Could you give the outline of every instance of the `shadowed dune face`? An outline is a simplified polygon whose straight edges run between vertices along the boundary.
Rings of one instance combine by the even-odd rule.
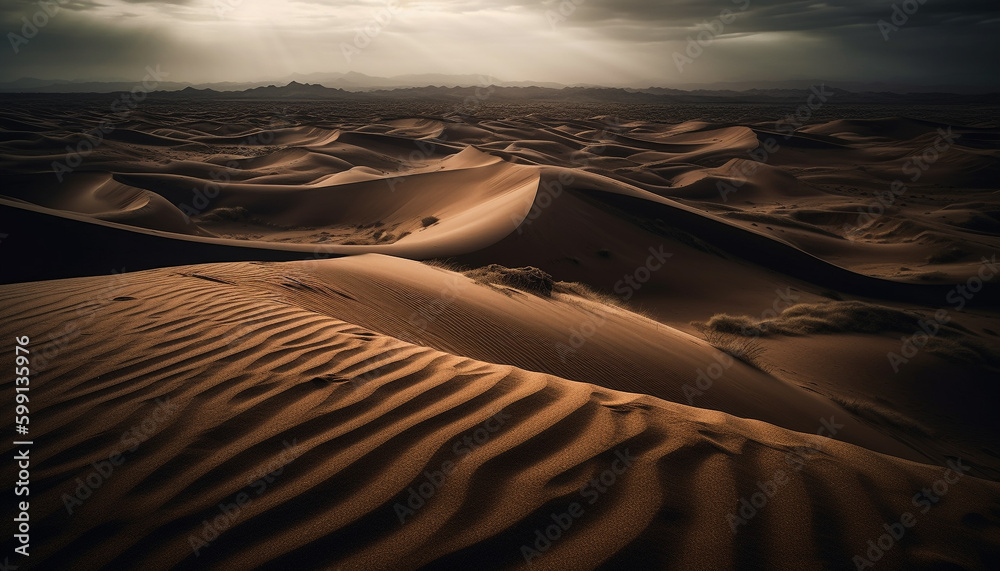
[[[0,112],[1,316],[4,336],[28,335],[40,345],[32,396],[36,457],[38,568],[455,568],[516,566],[638,568],[851,568],[906,512],[916,519],[880,564],[896,568],[1000,567],[1000,432],[992,400],[1000,352],[997,181],[1000,132],[993,126],[955,126],[901,118],[834,120],[780,133],[767,123],[700,119],[676,123],[542,115],[518,106],[502,119],[408,112],[386,117],[299,102],[291,111],[256,102],[230,105],[150,104],[101,135],[81,135],[101,122],[91,108],[21,102]],[[915,495],[946,481],[947,499],[924,506]],[[0,393],[14,395],[14,384],[0,381]]]

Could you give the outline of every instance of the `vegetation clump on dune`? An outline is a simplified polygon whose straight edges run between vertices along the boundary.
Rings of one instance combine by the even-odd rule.
[[[620,298],[604,293],[598,291],[585,284],[578,282],[569,282],[561,281],[555,283],[553,287],[553,293],[565,294],[581,298],[607,306],[619,307],[623,307],[623,303]],[[641,311],[634,308],[629,308],[632,313],[646,317]]]
[[[786,335],[804,335],[816,333],[876,333],[886,331],[908,332],[919,328],[920,314],[860,301],[832,301],[812,304],[797,304],[786,309],[774,318],[766,319],[757,319],[744,315],[717,314],[701,325],[706,329],[735,335],[750,336]]]
[[[452,271],[459,271],[476,282],[492,286],[505,286],[536,295],[540,297],[551,297],[555,294],[563,294],[581,298],[604,305],[620,307],[621,305],[617,298],[599,292],[584,284],[577,282],[554,281],[551,275],[536,267],[508,268],[502,265],[494,264],[475,269],[463,271],[444,263],[428,263]]]
[[[732,357],[764,372],[769,372],[769,367],[760,359],[766,350],[756,338],[744,337],[705,328],[703,332],[709,344]]]
[[[465,272],[466,276],[481,283],[507,286],[543,297],[551,297],[554,285],[554,281],[551,275],[535,267],[511,268],[496,264],[490,265]]]
[[[865,400],[848,398],[833,394],[830,398],[847,410],[861,417],[878,424],[885,424],[893,426],[914,434],[925,436],[934,436],[933,430],[901,413],[871,401]]]
[[[706,322],[692,322],[708,335],[754,338],[782,335],[793,336],[814,334],[899,332],[910,334],[924,331],[920,321],[930,319],[919,313],[870,303],[853,301],[833,301],[809,304],[804,303],[789,307],[773,318],[758,319],[745,315],[716,314]],[[987,366],[994,367],[1000,365],[1000,353],[981,342],[971,331],[952,320],[947,323],[939,323],[938,333],[926,340],[926,350],[950,361],[971,366]]]

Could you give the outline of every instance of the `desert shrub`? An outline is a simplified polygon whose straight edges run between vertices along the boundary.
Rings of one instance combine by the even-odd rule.
[[[942,358],[961,365],[996,371],[1000,363],[1000,351],[987,345],[978,339],[967,336],[954,339],[950,338],[935,337],[929,340],[926,347],[927,351]]]
[[[693,324],[705,330],[723,334],[759,336],[763,334],[763,330],[759,325],[759,323],[749,316],[743,315],[737,316],[726,314],[717,314],[710,318],[708,322],[694,322]]]
[[[781,329],[794,334],[852,332],[867,332],[896,331],[907,332],[919,327],[918,323],[920,316],[914,313],[875,304],[857,301],[847,301],[812,304],[798,304],[785,310],[774,320]]]
[[[722,332],[716,330],[706,329],[704,333],[707,341],[710,345],[751,366],[765,372],[769,370],[767,366],[761,359],[766,350],[756,338],[749,338]]]
[[[779,335],[803,335],[815,333],[876,333],[886,331],[911,332],[918,330],[921,316],[915,313],[870,303],[857,301],[832,301],[810,304],[797,304],[786,309],[775,318],[760,320],[744,315],[717,314],[706,322],[695,324],[706,329],[735,335],[754,336]]]
[[[551,297],[554,285],[551,275],[535,267],[509,268],[496,264],[493,264],[466,272],[465,275],[481,283],[507,286],[543,297]]]
[[[619,298],[599,292],[587,285],[577,282],[556,282],[553,287],[553,293],[567,294],[572,295],[605,305],[618,306],[622,305]]]
[[[439,259],[430,259],[421,261],[422,264],[444,270],[463,274],[469,271],[468,267],[457,264],[451,259]]]
[[[424,228],[428,227],[439,222],[438,218],[433,216],[429,216],[422,219],[421,223]]]

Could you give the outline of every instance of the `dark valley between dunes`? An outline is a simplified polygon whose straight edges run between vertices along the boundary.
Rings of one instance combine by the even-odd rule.
[[[21,530],[12,541],[31,548],[20,569],[773,569],[1000,569],[1000,434],[996,397],[1000,361],[1000,119],[988,95],[862,94],[824,88],[679,95],[670,91],[495,87],[435,88],[355,93],[297,84],[242,92],[160,91],[128,106],[129,94],[0,94],[0,313],[4,355],[31,365],[0,380],[4,402],[26,406],[3,425],[31,427],[2,443],[4,482],[25,482],[3,515]]]

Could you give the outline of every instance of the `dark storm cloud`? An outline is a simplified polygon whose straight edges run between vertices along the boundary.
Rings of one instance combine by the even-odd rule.
[[[99,80],[129,80],[133,78],[142,79],[144,66],[156,63],[160,53],[157,34],[150,30],[126,30],[80,25],[66,25],[54,20],[52,24],[40,30],[37,36],[21,47],[20,53],[12,56],[9,43],[5,42],[6,53],[3,58],[5,80],[23,77],[76,78],[74,71],[85,59],[90,76]]]
[[[599,28],[607,22],[631,22],[650,28],[659,29],[691,26],[715,17],[724,9],[745,13],[740,20],[744,32],[825,30],[859,26],[873,26],[877,20],[887,18],[891,13],[893,4],[902,5],[902,1],[839,0],[835,3],[810,0],[741,0],[734,2],[706,2],[699,0],[675,0],[667,2],[649,2],[645,0],[587,0],[578,6],[567,24]],[[919,26],[932,26],[944,24],[980,24],[992,21],[994,26],[1000,18],[1000,3],[993,0],[927,0],[919,9],[908,25]],[[555,9],[559,2],[548,4]]]
[[[916,0],[907,0],[904,8],[903,0],[842,0],[835,2],[808,0],[739,0],[715,2],[696,0],[675,0],[668,2],[649,2],[642,0],[585,0],[560,25],[583,29],[623,42],[685,41],[705,28],[703,23],[717,19],[723,9],[731,10],[738,16],[711,45],[712,63],[722,78],[765,76],[848,78],[853,74],[857,80],[904,80],[931,83],[958,81],[973,83],[1000,83],[1000,64],[996,55],[1000,50],[1000,2],[993,0],[926,0],[922,5]],[[726,41],[731,39],[773,36],[778,45]],[[899,24],[903,13],[907,21],[897,29],[878,23]],[[549,9],[558,10],[559,2],[551,2]]]
[[[585,29],[624,42],[646,42],[684,40],[702,23],[718,18],[721,11],[727,8],[737,14],[737,21],[725,27],[725,35],[746,35],[780,32],[791,32],[823,39],[832,50],[841,47],[849,50],[855,41],[865,42],[872,39],[885,42],[879,21],[892,22],[893,4],[902,7],[903,1],[842,0],[835,3],[810,0],[740,0],[736,2],[706,2],[695,0],[676,0],[669,2],[649,2],[641,0],[586,0],[561,25]],[[918,36],[921,42],[931,41],[943,48],[953,42],[963,43],[968,37],[980,38],[983,43],[977,51],[996,51],[999,46],[993,35],[1000,35],[1000,2],[993,0],[926,0],[902,27],[911,37]],[[891,41],[903,36],[890,30],[888,34]],[[557,2],[550,4],[550,9],[559,10]],[[916,0],[908,0],[917,6]]]

